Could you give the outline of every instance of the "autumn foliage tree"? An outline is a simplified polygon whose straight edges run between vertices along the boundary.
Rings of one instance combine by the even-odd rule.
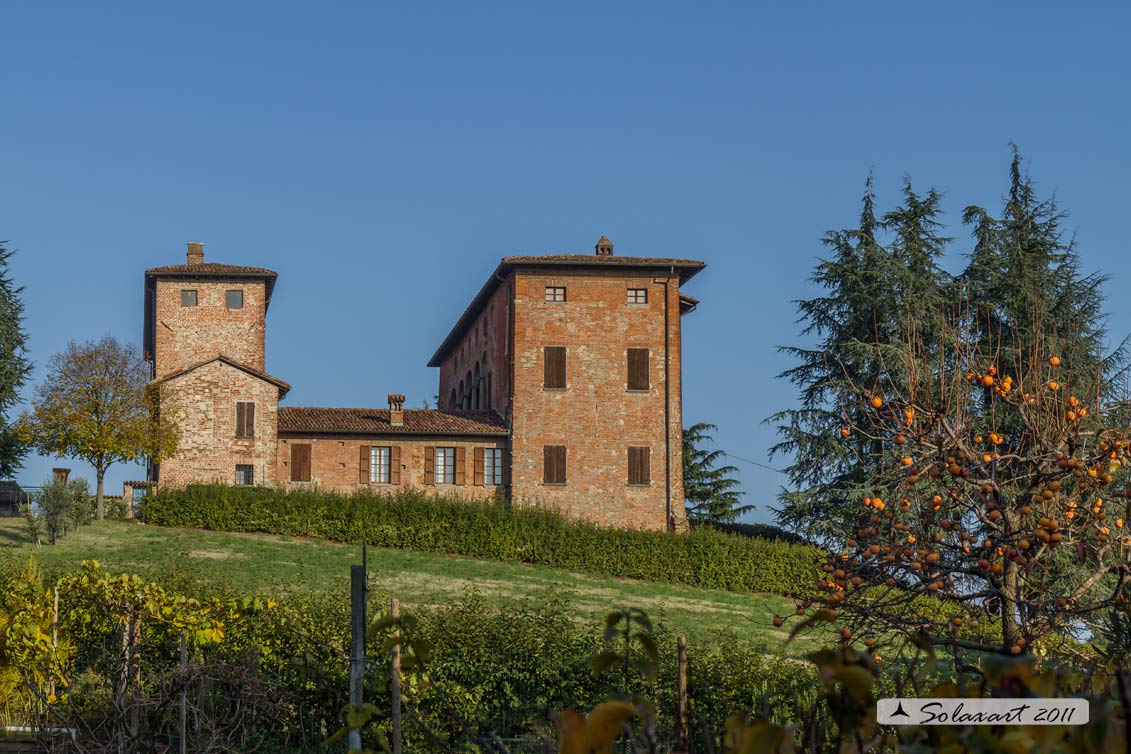
[[[93,466],[96,474],[96,519],[104,516],[104,474],[113,463],[137,461],[145,457],[158,460],[175,452],[178,433],[170,418],[170,398],[149,381],[149,369],[134,347],[108,336],[96,342],[69,343],[65,351],[52,357],[43,384],[36,386],[31,410],[21,418],[19,431],[26,440],[44,453],[83,459]]]

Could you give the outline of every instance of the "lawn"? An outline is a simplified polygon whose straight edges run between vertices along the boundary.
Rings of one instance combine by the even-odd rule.
[[[399,598],[404,607],[449,604],[474,590],[499,605],[554,595],[568,597],[580,619],[597,622],[611,609],[624,606],[640,607],[691,642],[716,640],[723,630],[747,639],[764,639],[770,649],[781,650],[787,633],[772,626],[772,615],[793,613],[793,601],[774,595],[737,593],[582,574],[545,567],[370,547],[367,559],[374,588]],[[240,593],[282,597],[307,593],[348,593],[350,564],[361,563],[361,547],[305,538],[255,534],[240,534],[157,527],[129,521],[102,521],[86,526],[54,546],[33,547],[24,536],[21,519],[0,518],[0,557],[33,555],[49,572],[74,569],[85,559],[98,560],[108,571],[133,573],[160,581],[201,580],[225,585]]]

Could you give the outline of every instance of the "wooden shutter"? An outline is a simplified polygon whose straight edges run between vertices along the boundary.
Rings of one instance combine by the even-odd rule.
[[[464,485],[466,482],[466,448],[458,446],[455,450],[455,485]]]
[[[548,346],[544,348],[544,388],[566,388],[566,347]]]
[[[424,484],[428,485],[435,485],[435,448],[431,446],[425,448]]]
[[[290,480],[296,482],[307,482],[311,481],[311,467],[312,445],[303,443],[298,444],[292,443],[290,446],[291,453],[290,462]]]
[[[646,390],[650,389],[649,368],[649,349],[643,348],[628,348],[628,377],[627,386],[628,390]]]
[[[485,486],[485,475],[484,471],[485,465],[485,449],[477,446],[474,450],[474,460],[473,483],[477,486]]]
[[[564,484],[566,481],[566,450],[565,446],[544,446],[544,483],[549,484]]]
[[[646,485],[651,483],[650,472],[650,448],[645,446],[630,446],[628,450],[628,483],[634,485]]]
[[[247,401],[236,401],[236,437],[254,437],[255,415],[255,403]]]
[[[370,447],[366,445],[361,445],[359,451],[359,484],[368,484],[370,481]]]
[[[398,486],[401,482],[401,450],[400,446],[393,446],[390,450],[390,483]]]

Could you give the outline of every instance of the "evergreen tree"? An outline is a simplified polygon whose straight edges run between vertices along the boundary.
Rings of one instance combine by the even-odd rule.
[[[19,401],[19,391],[32,368],[26,356],[26,337],[22,325],[23,315],[22,288],[15,285],[9,274],[9,261],[13,253],[4,246],[5,242],[0,242],[0,478],[10,478],[20,466],[28,448],[19,441],[7,414]]]
[[[701,446],[712,440],[711,431],[718,429],[714,424],[698,423],[683,430],[683,460],[684,490],[688,516],[693,520],[716,523],[734,521],[738,515],[753,510],[754,505],[739,505],[742,494],[738,489],[740,483],[731,476],[739,471],[735,466],[714,466],[726,454],[720,450],[708,450]]]
[[[826,290],[823,296],[799,302],[804,336],[817,337],[813,348],[786,346],[778,349],[797,358],[801,363],[779,375],[800,388],[801,408],[776,413],[768,421],[776,423],[783,440],[771,449],[771,455],[787,454],[793,457],[787,471],[790,487],[780,494],[779,520],[784,526],[821,540],[836,539],[849,529],[856,516],[856,503],[873,470],[884,461],[884,440],[848,433],[847,426],[861,426],[869,397],[906,378],[897,371],[901,360],[894,357],[908,338],[931,338],[932,319],[924,314],[941,299],[946,277],[936,263],[947,240],[938,235],[939,194],[933,190],[920,198],[906,182],[903,205],[877,220],[871,176],[865,188],[858,227],[828,232],[822,242],[833,251],[830,258],[820,261],[810,280]],[[885,247],[878,235],[887,230],[895,237],[893,243]]]

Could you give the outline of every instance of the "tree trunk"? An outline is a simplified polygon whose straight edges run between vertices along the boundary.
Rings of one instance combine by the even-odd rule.
[[[1020,567],[1011,561],[1005,560],[1002,582],[1001,610],[1002,628],[1002,649],[1004,654],[1010,654],[1012,648],[1020,637],[1020,626],[1017,618],[1016,607],[1020,576]]]
[[[97,485],[96,488],[96,505],[95,520],[104,520],[104,478],[105,470],[100,468],[96,470]]]

